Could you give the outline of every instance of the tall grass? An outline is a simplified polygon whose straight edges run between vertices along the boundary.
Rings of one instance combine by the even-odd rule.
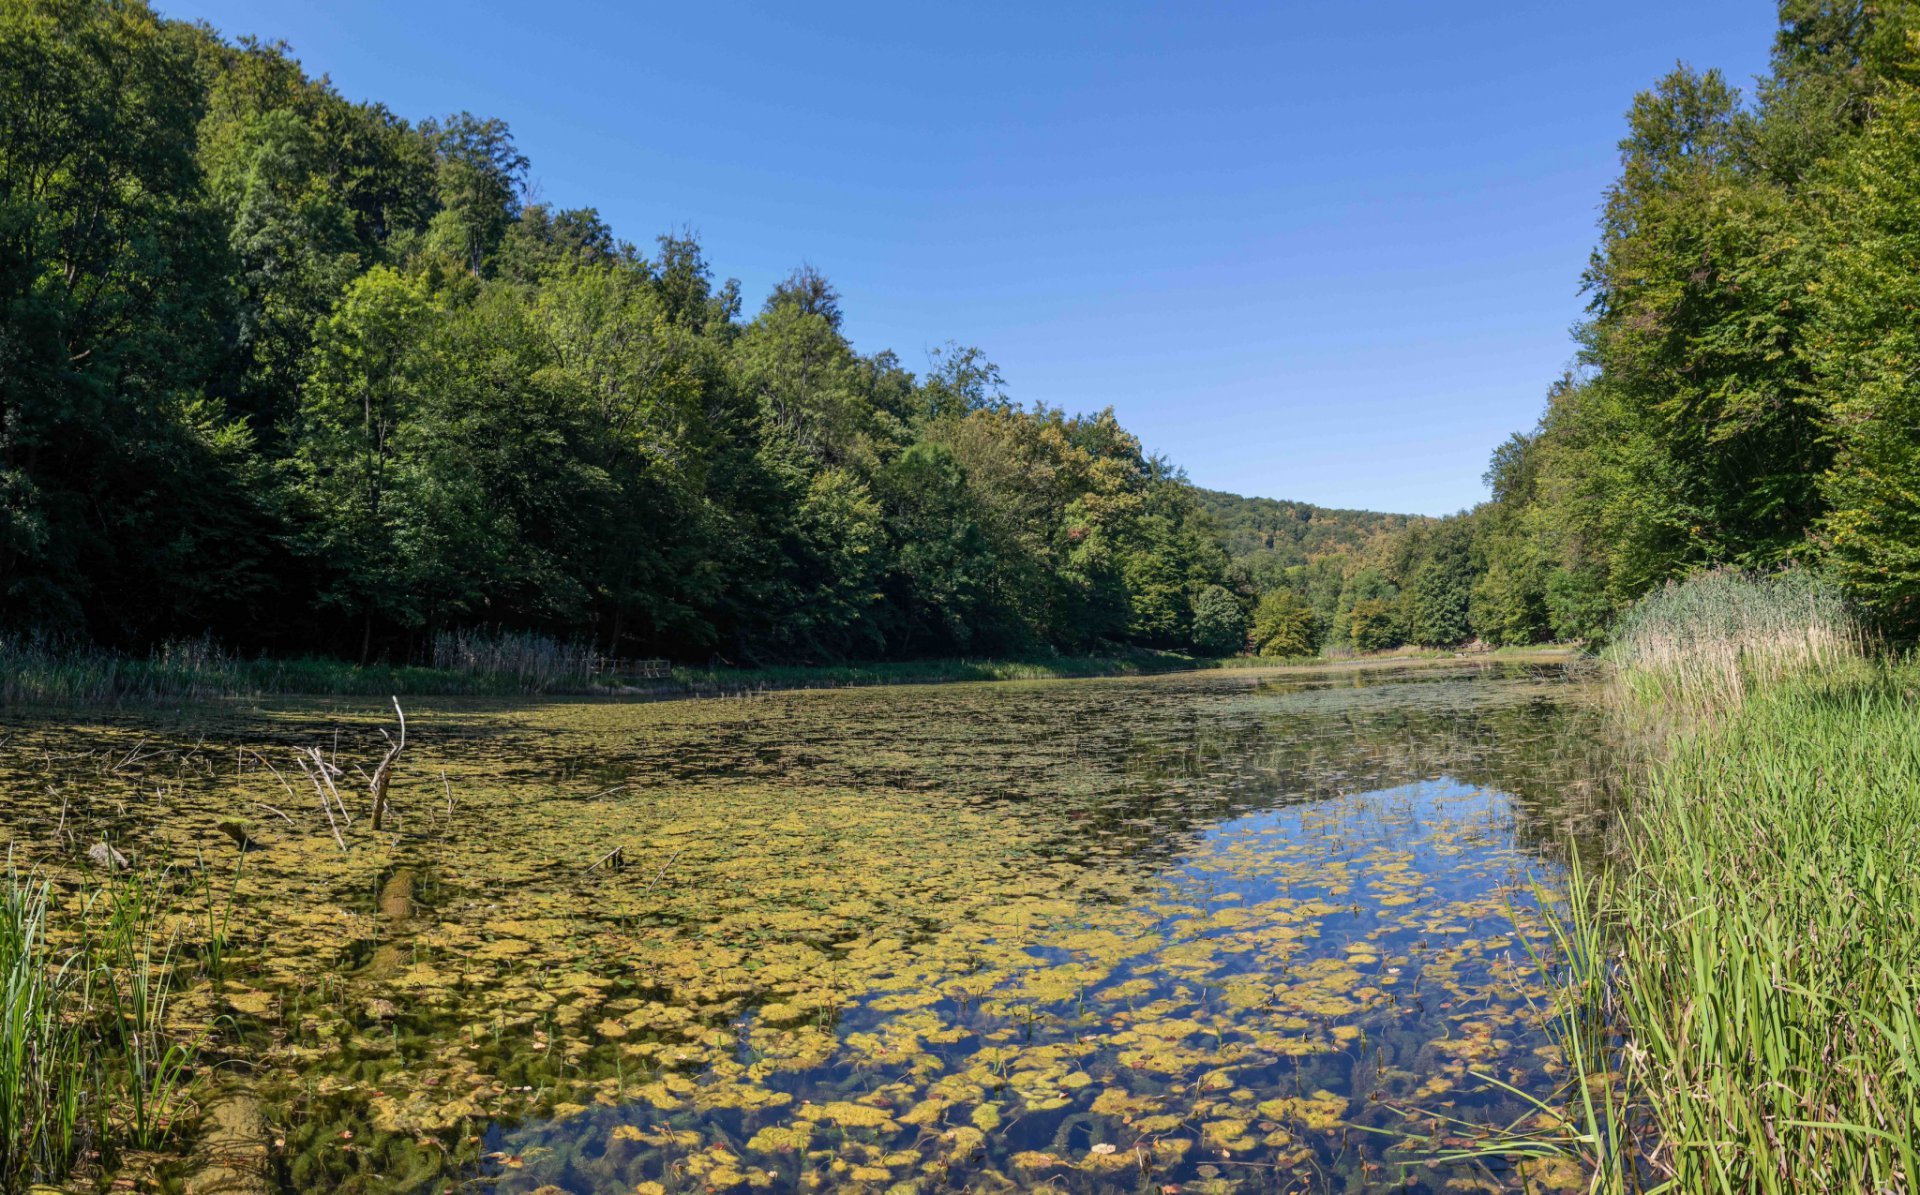
[[[4,985],[4,1007],[0,1007],[0,1191],[12,1195],[37,1185],[67,1181],[86,1153],[108,1162],[127,1149],[149,1151],[165,1146],[189,1104],[188,1090],[197,1060],[197,1047],[167,1024],[177,959],[177,939],[167,928],[165,877],[148,871],[119,875],[76,907],[62,906],[50,881],[17,873],[10,865],[0,888],[0,984]]]
[[[1843,669],[1863,656],[1863,639],[1836,589],[1809,572],[1797,569],[1762,576],[1723,570],[1700,574],[1683,582],[1672,582],[1646,596],[1620,619],[1604,655],[1640,704],[1694,714],[1737,707],[1751,690],[1809,671]]]
[[[206,638],[167,642],[144,656],[38,636],[0,636],[0,703],[95,704],[200,700],[280,695],[365,696],[399,694],[501,696],[589,690],[591,656],[583,650],[535,635],[458,633],[436,637],[436,666],[364,665],[322,657],[275,658],[242,656]]]
[[[51,886],[9,874],[0,892],[0,983],[4,983],[4,1008],[0,1008],[0,1189],[19,1192],[35,1181],[65,1177],[79,1153],[83,1109],[88,1100],[91,1057],[79,1024],[68,1015],[76,1001],[85,1003],[85,966],[73,957],[56,959],[45,938]]]
[[[1684,1191],[1908,1191],[1920,1183],[1920,706],[1920,669],[1896,667],[1853,678],[1792,677],[1750,692],[1741,709],[1696,731],[1675,733],[1630,823],[1605,915],[1619,952],[1614,999],[1630,1065],[1658,1136],[1647,1156]]]
[[[578,690],[591,686],[597,654],[591,643],[561,641],[539,633],[502,631],[494,632],[470,630],[442,630],[433,636],[431,664],[435,669],[455,674],[493,679],[509,678],[530,693]]]
[[[1614,861],[1604,882],[1585,890],[1571,914],[1613,961],[1597,986],[1593,967],[1574,968],[1586,989],[1573,994],[1611,1031],[1608,1050],[1572,1059],[1587,1087],[1600,1084],[1631,1101],[1612,1115],[1631,1125],[1633,1150],[1600,1158],[1597,1186],[1620,1191],[1646,1185],[1679,1192],[1909,1191],[1920,1185],[1920,695],[1920,667],[1867,660],[1840,604],[1812,578],[1791,574],[1760,578],[1717,574],[1654,594],[1624,622],[1609,652],[1622,682],[1617,695],[1627,714],[1655,714],[1661,728],[1638,800],[1622,821]]]

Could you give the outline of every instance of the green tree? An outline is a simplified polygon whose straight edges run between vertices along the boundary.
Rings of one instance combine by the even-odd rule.
[[[422,616],[414,596],[413,574],[400,537],[404,505],[397,500],[407,481],[409,437],[421,399],[425,360],[420,348],[433,312],[422,282],[380,266],[357,279],[336,308],[316,329],[295,443],[293,494],[301,515],[303,545],[329,578],[318,595],[319,604],[353,615],[359,623],[361,659],[370,656],[377,622],[416,625]]]
[[[477,274],[483,273],[514,221],[520,216],[520,192],[530,163],[517,148],[506,122],[491,118],[483,119],[464,111],[442,119],[423,122],[421,132],[435,152],[437,173],[436,184],[439,209],[430,222],[427,239],[432,248]]]
[[[1313,655],[1318,645],[1318,622],[1312,609],[1300,596],[1289,589],[1277,589],[1263,596],[1254,613],[1252,628],[1252,646],[1260,656],[1289,658]]]
[[[122,641],[165,632],[207,597],[191,569],[256,588],[261,478],[250,471],[251,438],[202,387],[222,357],[220,330],[226,320],[227,250],[204,196],[192,150],[205,100],[195,68],[199,34],[157,19],[143,5],[0,1],[0,623],[86,632]]]
[[[1420,646],[1450,646],[1464,641],[1471,633],[1469,609],[1476,576],[1471,555],[1471,525],[1464,519],[1452,519],[1435,530],[1424,559],[1414,571],[1409,586],[1409,639]]]
[[[1912,315],[1920,306],[1920,90],[1903,83],[1882,98],[1864,145],[1844,162],[1829,187],[1829,249],[1815,290],[1816,326],[1812,351],[1821,391],[1834,412],[1838,454],[1820,484],[1830,507],[1821,527],[1830,563],[1850,591],[1902,633],[1920,625],[1920,431],[1920,328]]]
[[[1205,655],[1222,656],[1236,653],[1246,648],[1249,631],[1247,614],[1240,601],[1232,592],[1219,584],[1208,584],[1201,587],[1192,602],[1191,640],[1196,649]]]
[[[1355,603],[1349,614],[1349,632],[1352,645],[1360,651],[1384,650],[1399,646],[1406,639],[1401,613],[1396,603],[1383,598],[1367,598]]]

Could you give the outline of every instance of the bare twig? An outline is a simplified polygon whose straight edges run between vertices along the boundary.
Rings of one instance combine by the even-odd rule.
[[[676,852],[660,869],[640,895],[644,896],[651,892],[664,877],[673,864],[683,852]]]
[[[611,864],[614,868],[621,866],[624,860],[624,846],[616,846],[587,867],[584,871],[589,872],[597,870],[603,866]]]
[[[317,768],[310,769],[307,760],[296,755],[296,760],[302,771],[314,785],[330,829],[343,852],[348,849],[339,825],[335,819],[333,809],[328,797],[327,788],[322,787],[325,765],[318,748],[313,748],[313,755],[318,764]],[[329,780],[327,787],[332,787]]]

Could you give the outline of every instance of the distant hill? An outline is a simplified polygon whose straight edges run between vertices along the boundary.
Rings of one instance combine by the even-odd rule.
[[[1201,504],[1221,526],[1228,555],[1245,564],[1254,576],[1270,584],[1282,570],[1328,556],[1358,554],[1371,545],[1412,525],[1431,521],[1425,516],[1327,508],[1309,503],[1265,498],[1253,498],[1195,487]]]

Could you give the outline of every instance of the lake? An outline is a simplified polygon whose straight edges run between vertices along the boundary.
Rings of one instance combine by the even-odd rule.
[[[1568,849],[1595,836],[1611,799],[1602,721],[1584,684],[1557,665],[1485,664],[1294,674],[1222,671],[1149,678],[857,689],[655,704],[427,701],[410,708],[385,827],[372,831],[365,788],[396,722],[376,701],[281,702],[156,712],[11,713],[0,717],[0,796],[15,864],[71,877],[103,835],[145,868],[169,863],[183,947],[175,1020],[208,1034],[209,1098],[251,1100],[264,1116],[274,1182],[287,1190],[573,1192],[808,1190],[1308,1191],[1534,1189],[1583,1181],[1565,1166],[1447,1160],[1482,1124],[1524,1121],[1563,1079],[1544,1020],[1549,945],[1538,902],[1556,893]],[[341,771],[342,849],[296,756],[314,747]],[[215,967],[200,944],[223,928],[229,945]]]

